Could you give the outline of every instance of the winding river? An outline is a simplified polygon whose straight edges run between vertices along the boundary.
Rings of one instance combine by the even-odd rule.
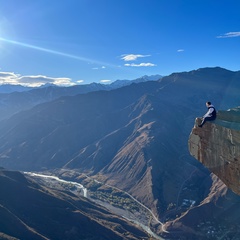
[[[76,182],[71,181],[67,181],[59,178],[55,176],[40,174],[35,173],[31,172],[24,172],[24,174],[26,174],[30,176],[43,178],[55,181],[61,182],[61,183],[74,185],[78,190],[82,190],[83,192],[83,196],[87,198],[87,188],[86,188],[82,185]]]

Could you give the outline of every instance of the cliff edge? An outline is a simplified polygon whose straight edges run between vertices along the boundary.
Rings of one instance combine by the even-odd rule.
[[[237,194],[240,195],[240,105],[239,107],[226,111],[219,111],[217,115],[217,119],[211,122],[207,122],[202,128],[197,127],[199,123],[200,125],[201,120],[200,118],[196,118],[194,127],[189,137],[188,145],[190,154],[198,160],[205,166],[213,173],[219,177],[226,185],[230,189]]]

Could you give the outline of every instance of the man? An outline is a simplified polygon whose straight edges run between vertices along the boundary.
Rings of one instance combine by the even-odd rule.
[[[202,121],[200,125],[197,126],[202,127],[206,121],[211,121],[216,119],[216,111],[215,107],[210,103],[212,102],[206,102],[206,106],[208,109],[207,113],[203,116]]]

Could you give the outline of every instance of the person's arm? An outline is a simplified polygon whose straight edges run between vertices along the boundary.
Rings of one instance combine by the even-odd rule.
[[[210,117],[212,112],[215,110],[211,107],[210,109],[209,107],[209,109],[205,115],[204,114],[203,118],[208,117]]]

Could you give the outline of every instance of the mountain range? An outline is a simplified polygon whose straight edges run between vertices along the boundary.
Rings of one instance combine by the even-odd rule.
[[[196,117],[201,116],[206,112],[205,101],[212,101],[217,109],[227,109],[239,105],[240,71],[235,72],[217,67],[215,68],[204,68],[188,72],[176,73],[161,78],[157,81],[151,81],[136,83],[116,89],[87,92],[72,92],[65,88],[61,88],[61,93],[54,89],[38,89],[20,93],[12,93],[16,98],[8,108],[8,113],[3,111],[0,129],[0,165],[8,169],[27,171],[53,171],[57,169],[67,169],[86,174],[97,180],[125,191],[152,210],[159,220],[163,222],[168,233],[164,232],[157,226],[152,226],[155,232],[169,239],[196,239],[206,239],[210,228],[214,228],[215,237],[223,234],[223,228],[231,226],[231,231],[228,236],[240,236],[237,229],[240,223],[238,205],[240,198],[229,190],[216,176],[212,174],[191,156],[188,151],[188,138]],[[18,110],[14,104],[18,103]]]
[[[150,76],[144,76],[140,78],[132,80],[117,80],[110,84],[106,84],[94,83],[82,85],[77,85],[69,87],[60,87],[56,85],[52,84],[46,84],[40,87],[32,88],[34,87],[25,87],[20,85],[16,85],[6,84],[0,85],[0,109],[1,113],[0,120],[5,119],[18,112],[23,110],[28,109],[38,104],[54,100],[62,96],[71,96],[79,94],[82,94],[94,91],[107,90],[111,90],[137,83],[151,81],[157,81],[163,77],[160,75],[154,75]]]

